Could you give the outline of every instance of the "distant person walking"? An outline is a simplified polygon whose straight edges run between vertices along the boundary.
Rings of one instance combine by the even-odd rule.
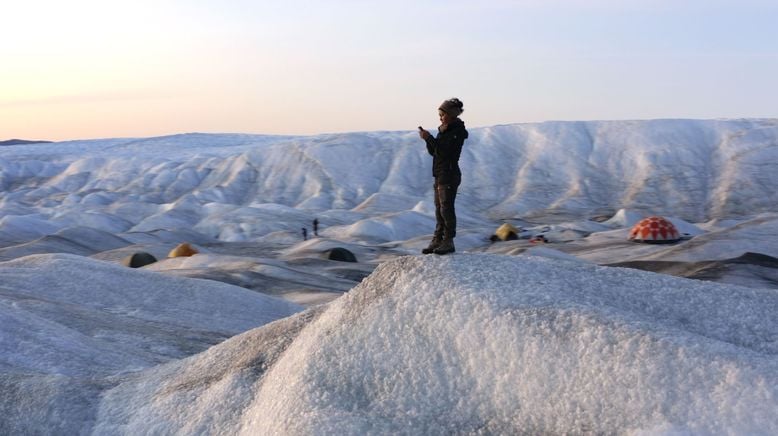
[[[318,230],[319,222],[317,218],[316,217],[313,221],[313,232],[315,237],[318,237]]]
[[[454,252],[455,248],[453,240],[456,235],[456,218],[454,204],[458,188],[461,182],[461,172],[458,163],[464,142],[469,137],[463,121],[459,117],[463,111],[463,103],[456,97],[443,102],[438,109],[441,124],[438,129],[438,134],[434,137],[419,125],[419,135],[425,141],[428,152],[433,157],[432,170],[434,181],[434,197],[436,220],[436,228],[432,239],[428,247],[422,250],[422,254],[445,254]]]
[[[307,228],[303,227],[302,228],[302,234],[304,241],[307,241],[308,231],[307,233]]]

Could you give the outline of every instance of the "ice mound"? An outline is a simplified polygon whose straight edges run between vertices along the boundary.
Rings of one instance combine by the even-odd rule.
[[[177,277],[125,267],[69,254],[31,255],[0,264],[0,434],[87,434],[94,425],[99,401],[105,391],[138,371],[198,353],[229,337],[302,310],[300,306],[239,287],[213,281]]]
[[[13,368],[13,372],[30,372],[71,376],[106,374],[142,369],[160,363],[194,354],[228,337],[290,315],[301,310],[300,306],[239,287],[213,281],[177,277],[129,268],[84,257],[66,254],[29,255],[0,265],[0,368]]]
[[[640,271],[530,256],[482,255],[405,257],[384,264],[349,293],[334,302],[240,335],[190,358],[143,372],[104,394],[94,429],[99,433],[318,434],[491,434],[671,433],[776,434],[778,430],[778,329],[778,292],[688,280]]]

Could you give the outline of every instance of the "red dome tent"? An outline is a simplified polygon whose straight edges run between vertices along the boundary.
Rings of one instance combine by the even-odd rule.
[[[636,242],[655,243],[672,243],[680,240],[681,236],[673,224],[668,220],[659,216],[653,216],[642,219],[634,226],[630,232],[629,239]]]

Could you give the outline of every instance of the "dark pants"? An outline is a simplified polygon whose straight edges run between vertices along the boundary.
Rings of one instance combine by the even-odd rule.
[[[434,184],[436,225],[435,234],[435,239],[453,239],[456,235],[456,229],[455,200],[458,188],[458,184],[441,184],[436,180]]]

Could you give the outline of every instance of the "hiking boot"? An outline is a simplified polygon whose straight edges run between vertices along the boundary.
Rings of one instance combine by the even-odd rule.
[[[422,254],[430,254],[434,252],[436,248],[440,245],[441,241],[441,239],[434,237],[431,241],[427,248],[422,249]]]
[[[445,239],[432,251],[436,254],[441,255],[455,252],[455,247],[452,239]]]

